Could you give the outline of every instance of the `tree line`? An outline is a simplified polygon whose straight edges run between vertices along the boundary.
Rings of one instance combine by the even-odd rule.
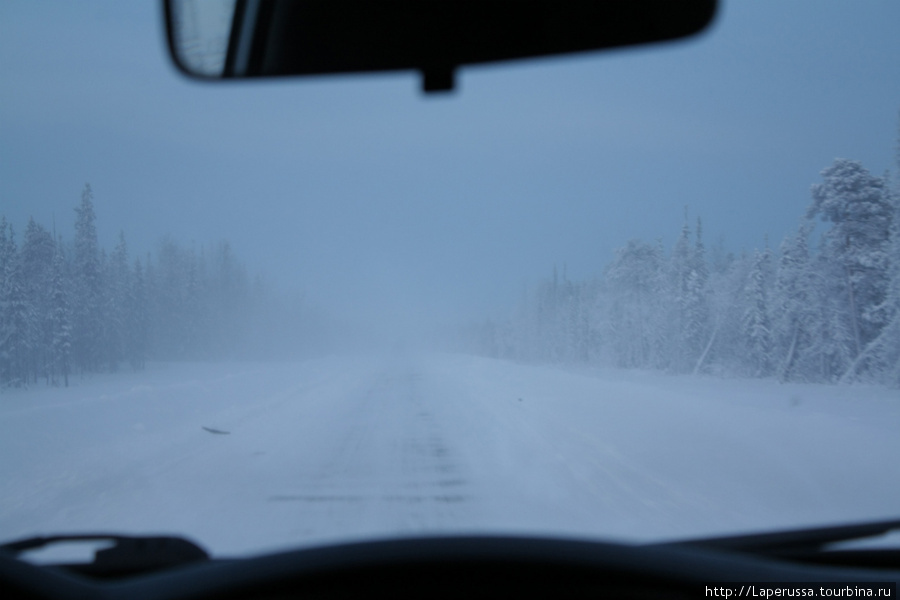
[[[876,382],[900,387],[900,195],[887,178],[874,176],[857,161],[839,159],[822,172],[822,182],[813,186],[811,202],[797,230],[774,249],[769,247],[736,256],[725,252],[721,243],[710,251],[705,248],[700,218],[692,229],[686,219],[674,246],[668,253],[661,242],[631,241],[617,251],[601,277],[586,281],[572,281],[556,272],[526,295],[510,319],[500,322],[488,321],[469,329],[469,341],[488,355],[521,360],[601,364],[682,373],[698,373],[777,378],[783,381],[824,382]],[[816,239],[817,221],[825,224]]]
[[[110,252],[99,246],[92,190],[87,184],[76,209],[74,237],[70,243],[30,218],[19,245],[12,224],[0,217],[0,385],[19,386],[41,382],[53,385],[68,385],[71,375],[116,370],[124,366],[142,370],[147,360],[173,360],[218,358],[242,355],[264,344],[260,336],[275,329],[303,337],[287,318],[274,323],[273,307],[277,306],[278,316],[297,315],[300,305],[274,298],[261,276],[251,277],[226,240],[212,247],[186,247],[170,237],[163,238],[155,255],[147,254],[144,259],[130,256],[124,233]]]

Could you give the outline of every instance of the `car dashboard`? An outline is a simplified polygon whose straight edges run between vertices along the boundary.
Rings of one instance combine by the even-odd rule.
[[[536,596],[566,598],[688,598],[742,595],[766,595],[759,581],[814,590],[817,583],[869,589],[876,584],[893,591],[900,580],[900,550],[824,551],[826,541],[843,540],[899,528],[899,521],[821,529],[657,544],[634,545],[559,538],[481,536],[428,537],[366,541],[289,551],[243,559],[211,559],[189,541],[176,538],[117,538],[122,552],[101,551],[93,564],[40,567],[13,558],[14,543],[4,546],[7,556],[0,556],[0,578],[9,598],[47,598],[244,599],[385,597],[396,598],[463,598]],[[150,572],[139,569],[142,562]]]

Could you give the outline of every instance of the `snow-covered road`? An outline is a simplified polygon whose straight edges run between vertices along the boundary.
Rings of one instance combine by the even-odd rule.
[[[459,355],[333,358],[293,364],[155,364],[144,373],[111,375],[77,382],[69,389],[6,390],[0,396],[0,539],[55,532],[98,531],[187,534],[220,556],[364,537],[459,532],[547,534],[645,540],[899,516],[900,505],[900,393],[882,388],[791,385],[762,381],[685,378],[633,372],[578,373]]]

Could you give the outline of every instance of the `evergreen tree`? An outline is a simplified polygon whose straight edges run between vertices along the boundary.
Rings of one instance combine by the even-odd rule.
[[[833,165],[822,172],[824,182],[813,186],[812,194],[813,200],[808,210],[808,217],[819,216],[833,226],[823,234],[820,254],[830,272],[833,292],[842,298],[840,303],[831,302],[831,308],[844,316],[832,315],[829,321],[849,326],[851,337],[851,357],[857,357],[871,340],[875,339],[886,324],[884,312],[877,309],[887,298],[890,234],[893,217],[893,210],[885,180],[871,175],[859,162],[839,158]]]
[[[664,367],[665,357],[661,350],[665,316],[662,312],[664,258],[660,246],[631,240],[626,246],[617,250],[615,259],[606,272],[612,316],[609,320],[609,334],[612,352],[617,365],[628,368]]]
[[[11,357],[8,346],[11,334],[10,327],[10,310],[9,296],[10,280],[12,273],[12,267],[11,263],[15,258],[15,252],[12,229],[4,216],[0,218],[0,384],[9,382],[11,375]]]
[[[147,290],[144,272],[140,259],[136,259],[134,264],[133,275],[127,299],[127,323],[126,352],[129,363],[135,370],[144,368],[147,351],[148,323]]]
[[[119,361],[126,359],[127,318],[129,289],[131,285],[127,249],[124,232],[120,232],[119,240],[106,266],[106,271],[104,290],[105,299],[104,322],[104,337],[103,346],[105,357],[111,371],[116,371]]]
[[[702,237],[702,224],[698,218],[698,228],[695,242],[692,248],[690,240],[691,236],[690,228],[686,220],[672,253],[670,272],[671,297],[672,301],[670,309],[672,330],[669,336],[671,347],[671,364],[679,371],[690,371],[696,369],[709,340],[710,322],[709,323],[708,269]]]
[[[167,237],[161,245],[158,259],[136,260],[130,269],[124,232],[110,254],[99,246],[91,187],[86,184],[76,214],[74,243],[68,248],[32,219],[28,223],[21,249],[17,248],[12,226],[0,214],[0,385],[23,385],[44,377],[48,384],[68,384],[73,368],[85,373],[116,369],[125,360],[135,369],[142,368],[149,357],[168,360],[229,356],[243,351],[249,340],[247,328],[262,323],[277,328],[278,319],[271,314],[262,320],[252,313],[276,305],[266,301],[264,285],[251,292],[246,270],[225,241],[213,252],[212,268],[208,267],[205,257]],[[575,309],[566,327],[566,347],[581,348],[582,315]],[[580,286],[572,283],[569,304],[579,309]]]
[[[71,312],[69,306],[69,290],[66,263],[62,250],[62,244],[58,241],[52,264],[52,288],[50,322],[52,367],[51,372],[56,376],[61,376],[66,387],[69,385],[70,359],[72,340]]]
[[[51,338],[50,327],[50,306],[52,275],[52,263],[55,252],[55,242],[49,232],[30,218],[26,228],[21,251],[23,292],[28,309],[29,322],[26,327],[26,336],[28,340],[29,354],[26,360],[30,379],[36,383],[39,377],[44,377],[49,382],[51,363],[49,352]]]
[[[815,313],[813,303],[818,300],[813,284],[814,276],[810,271],[810,257],[808,239],[812,226],[809,222],[803,222],[795,236],[785,239],[781,246],[779,264],[777,272],[772,303],[775,315],[773,323],[773,356],[778,362],[778,376],[781,381],[807,378],[808,369],[803,368],[803,357],[808,353]]]
[[[754,376],[761,377],[769,374],[771,362],[771,327],[769,319],[769,304],[766,283],[766,273],[769,255],[768,248],[762,253],[756,253],[748,282],[745,289],[745,296],[747,303],[743,320],[744,337],[748,352],[748,358]]]
[[[673,249],[670,261],[669,275],[669,282],[670,292],[667,296],[669,301],[668,314],[668,331],[666,337],[669,343],[669,363],[678,371],[688,370],[694,358],[693,348],[689,347],[687,343],[690,327],[688,323],[688,308],[690,301],[691,274],[692,270],[693,254],[690,243],[690,228],[686,219],[681,233]]]
[[[102,354],[102,290],[100,253],[95,222],[96,218],[93,206],[93,195],[90,185],[86,184],[82,193],[81,202],[76,211],[74,250],[72,273],[73,279],[73,359],[82,372],[95,371],[99,368]]]
[[[684,339],[695,361],[694,368],[695,372],[699,370],[707,348],[711,342],[710,327],[709,272],[702,236],[702,222],[699,216],[697,220],[696,239],[690,262],[690,270],[685,288],[684,305]]]
[[[7,237],[3,242],[4,249],[2,259],[4,265],[3,288],[0,298],[0,319],[0,379],[10,385],[19,386],[27,384],[28,378],[28,363],[32,348],[33,337],[29,335],[29,326],[34,320],[32,311],[28,304],[25,289],[25,281],[21,257],[16,247],[13,228],[9,225]]]
[[[887,269],[888,288],[884,301],[875,309],[886,324],[877,337],[868,344],[843,375],[841,382],[851,382],[857,379],[862,379],[885,383],[894,387],[900,387],[900,182],[897,187],[890,196],[893,207],[893,218],[888,246],[889,262]],[[898,143],[898,162],[900,162],[900,143]]]

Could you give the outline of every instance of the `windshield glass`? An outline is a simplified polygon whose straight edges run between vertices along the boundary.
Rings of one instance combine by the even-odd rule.
[[[212,84],[185,79],[170,64],[158,2],[0,2],[0,540],[50,533],[101,532],[184,535],[222,556],[351,540],[446,533],[529,534],[644,542],[900,517],[900,224],[896,150],[900,101],[900,4],[893,2],[725,2],[709,32],[688,41],[566,58],[462,69],[453,94],[422,95],[415,73]]]

